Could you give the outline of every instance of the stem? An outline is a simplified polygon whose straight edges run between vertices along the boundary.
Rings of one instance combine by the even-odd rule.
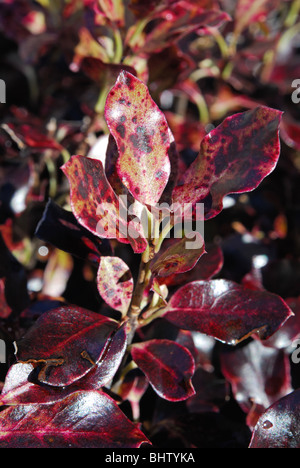
[[[120,30],[116,28],[114,31],[114,34],[115,50],[113,62],[116,63],[120,63],[122,59],[123,55],[123,43],[121,35]]]

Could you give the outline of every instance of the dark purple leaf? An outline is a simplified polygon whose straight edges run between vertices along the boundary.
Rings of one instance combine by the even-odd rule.
[[[257,421],[257,418],[273,403],[288,393],[292,390],[291,384],[289,360],[288,356],[283,350],[279,350],[264,346],[258,340],[254,340],[240,348],[235,348],[221,352],[221,370],[225,377],[231,385],[234,396],[244,412],[249,415],[247,422],[249,426],[253,428]]]
[[[249,448],[300,448],[300,429],[299,425],[300,417],[300,389],[297,389],[279,400],[269,407],[265,413],[260,418],[253,432]]]
[[[45,405],[23,405],[13,406],[2,411],[0,415],[0,447],[5,448],[138,448],[144,443],[150,443],[144,435],[124,414],[112,398],[105,394],[97,391],[82,391],[73,394],[58,402]]]
[[[187,399],[194,394],[194,390],[191,381],[195,368],[194,360],[190,352],[185,348],[177,343],[163,339],[162,340],[154,339],[140,343],[133,344],[131,351],[132,357],[137,364],[147,377],[150,383],[159,396],[170,401],[178,401]]]
[[[117,322],[94,312],[76,306],[65,306],[50,311],[43,314],[27,332],[23,338],[17,342],[17,358],[19,362],[31,363],[41,368],[37,381],[60,387],[69,385],[83,376],[95,366],[106,351],[113,334],[117,328]]]
[[[125,326],[121,326],[112,337],[110,342],[108,348],[96,365],[85,375],[81,378],[68,386],[61,388],[50,386],[41,385],[36,381],[35,376],[34,365],[30,363],[15,363],[8,371],[0,397],[0,404],[4,405],[45,404],[53,403],[60,400],[73,393],[82,390],[98,390],[111,382],[120,364],[125,352],[127,344],[127,339]]]
[[[253,291],[234,282],[222,279],[204,281],[197,281],[186,284],[175,292],[161,316],[181,328],[198,331],[212,336],[221,341],[230,344],[234,344],[257,332],[261,339],[266,339],[274,333],[293,313],[280,296],[264,291]]]
[[[94,262],[98,262],[101,255],[112,255],[112,249],[107,239],[101,239],[93,234],[78,223],[73,213],[64,209],[50,199],[47,204],[43,216],[38,225],[35,234],[39,238],[59,249],[81,258],[87,258]]]

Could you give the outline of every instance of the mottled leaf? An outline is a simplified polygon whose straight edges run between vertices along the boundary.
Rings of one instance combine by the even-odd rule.
[[[142,228],[138,223],[134,224],[127,212],[127,208],[122,201],[116,194],[106,178],[102,163],[98,160],[78,155],[73,157],[66,163],[62,166],[62,170],[68,178],[70,185],[71,206],[74,214],[79,223],[96,235],[103,238],[116,239],[123,243],[130,243],[133,249],[136,253],[140,253],[144,251],[147,245]]]
[[[117,322],[94,312],[76,306],[63,306],[43,314],[27,332],[23,338],[17,342],[17,360],[23,362],[32,363],[40,368],[37,381],[60,387],[68,385],[80,378],[92,369],[106,351],[113,334],[117,328]]]
[[[300,429],[299,425],[300,417],[300,389],[297,389],[279,400],[269,407],[265,413],[261,416],[254,429],[250,443],[249,448],[300,448]]]
[[[226,379],[231,385],[233,393],[238,403],[242,409],[248,416],[247,422],[249,426],[253,428],[256,423],[259,416],[273,403],[288,393],[292,390],[290,375],[289,359],[287,354],[283,350],[279,350],[264,346],[259,340],[254,340],[240,348],[232,348],[224,350],[220,355],[221,361],[221,370]]]
[[[119,311],[125,314],[130,304],[133,290],[133,279],[128,266],[123,260],[117,257],[102,257],[100,260],[97,276],[97,284],[99,293],[108,305],[114,309]]]
[[[191,382],[191,378],[194,374],[195,368],[194,360],[190,352],[185,348],[177,343],[164,339],[154,339],[140,343],[136,343],[132,345],[131,353],[134,360],[147,377],[150,383],[159,396],[170,401],[177,401],[184,400],[194,394],[194,390]]]
[[[256,188],[264,178],[273,171],[279,158],[280,146],[278,131],[282,112],[262,106],[255,109],[240,113],[227,118],[220,125],[205,136],[201,143],[200,151],[197,157],[184,174],[180,182],[173,192],[173,201],[181,204],[188,203],[204,203],[205,218],[209,219],[217,215],[223,208],[222,200],[224,196],[230,193],[241,193],[250,191]]]
[[[150,443],[144,435],[123,413],[113,399],[103,393],[95,391],[82,391],[73,394],[58,402],[45,405],[25,405],[13,406],[2,411],[0,415],[0,448],[138,448],[144,443]]]
[[[119,157],[117,164],[117,169],[122,182],[136,199],[143,203],[152,205],[157,203],[168,181],[170,170],[170,161],[168,155],[168,150],[170,145],[168,125],[164,116],[152,99],[145,84],[128,72],[122,71],[119,76],[115,85],[108,95],[105,108],[105,118],[111,133],[115,139],[118,147]]]
[[[81,378],[66,387],[59,387],[40,385],[36,378],[35,366],[31,363],[17,363],[11,366],[6,376],[0,399],[0,404],[5,405],[36,404],[46,404],[53,403],[62,399],[71,394],[80,390],[98,390],[109,383],[113,378],[120,364],[125,352],[127,344],[127,339],[125,326],[121,326],[112,337],[107,349],[95,366],[86,374]]]
[[[175,239],[169,247],[154,258],[150,264],[150,268],[154,276],[167,277],[173,274],[177,274],[186,272],[192,269],[200,258],[205,252],[205,245],[202,236],[197,232],[192,232],[193,236],[184,237],[181,239]]]
[[[181,328],[202,332],[228,344],[234,344],[257,332],[261,339],[266,339],[274,333],[293,313],[285,302],[275,294],[263,291],[254,291],[246,288],[232,281],[221,279],[201,281],[191,282],[179,288],[171,298],[161,316]]]

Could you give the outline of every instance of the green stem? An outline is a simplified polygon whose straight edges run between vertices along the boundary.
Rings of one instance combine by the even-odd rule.
[[[115,50],[113,62],[116,63],[120,63],[122,59],[123,55],[123,42],[120,30],[116,28],[114,31],[114,34]]]

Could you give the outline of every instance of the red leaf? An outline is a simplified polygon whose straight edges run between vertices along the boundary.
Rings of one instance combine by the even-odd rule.
[[[71,394],[80,390],[98,390],[109,383],[113,378],[120,364],[125,352],[127,344],[127,340],[125,326],[121,326],[113,336],[107,350],[103,355],[98,363],[84,376],[70,385],[62,388],[42,385],[33,381],[32,373],[34,372],[34,368],[33,364],[27,363],[15,363],[9,370],[6,376],[0,399],[0,404],[5,405],[36,404],[46,404],[53,403],[62,399]]]
[[[185,237],[181,239],[176,239],[171,246],[154,258],[150,265],[151,270],[153,275],[156,275],[162,277],[167,277],[173,274],[177,274],[186,272],[192,269],[200,258],[205,252],[205,247],[203,238],[198,232],[194,232],[196,239],[193,237]],[[192,248],[188,247],[193,244]]]
[[[235,344],[256,332],[258,332],[261,339],[266,339],[274,333],[293,313],[284,301],[277,295],[263,291],[254,291],[228,280],[219,279],[206,281],[197,281],[189,283],[177,290],[170,300],[161,316],[181,328],[198,331],[212,336],[221,341],[231,344]]]
[[[105,238],[116,238],[123,243],[130,243],[136,253],[142,253],[148,244],[141,229],[138,224],[133,224],[127,216],[127,209],[120,198],[116,194],[107,180],[102,163],[98,160],[78,155],[73,157],[66,163],[62,166],[62,170],[68,178],[70,185],[71,206],[74,214],[79,223],[96,235]]]
[[[99,293],[108,305],[114,309],[126,314],[128,308],[131,300],[133,289],[133,280],[129,268],[123,260],[117,257],[110,257],[106,256],[101,258],[100,261],[97,276],[97,284]]]
[[[200,151],[197,157],[185,173],[180,183],[173,191],[173,201],[181,204],[188,203],[204,203],[205,217],[207,219],[214,217],[222,210],[222,201],[224,196],[230,193],[241,193],[250,191],[256,188],[264,178],[273,171],[278,161],[280,150],[280,144],[278,132],[282,112],[262,106],[255,109],[234,115],[225,119],[220,125],[205,136],[201,143]]]
[[[250,415],[247,420],[248,426],[253,427],[256,423],[258,418],[269,406],[292,390],[291,386],[290,375],[289,359],[285,351],[263,346],[260,341],[255,340],[240,348],[232,348],[224,351],[221,355],[221,370],[225,377],[231,384],[234,396],[244,412]]]
[[[61,151],[62,147],[57,141],[51,138],[40,132],[40,130],[31,126],[27,124],[17,124],[9,123],[8,126],[11,132],[26,145],[32,148],[41,150],[42,149],[51,149]]]
[[[135,343],[132,347],[131,353],[134,360],[147,377],[150,383],[159,396],[170,401],[178,401],[187,399],[195,393],[191,382],[191,378],[194,374],[195,368],[194,360],[190,352],[185,348],[177,343],[163,339],[154,339],[141,343]]]
[[[105,116],[107,124],[118,146],[119,156],[117,163],[117,169],[121,180],[135,198],[143,203],[152,205],[158,202],[168,181],[170,170],[170,163],[168,155],[168,150],[170,145],[169,130],[165,117],[152,99],[145,84],[130,73],[123,71],[119,76],[115,85],[108,95],[105,108]]]
[[[267,411],[261,416],[253,432],[249,448],[300,448],[300,444],[299,433],[300,429],[299,425],[300,417],[300,389],[298,389],[282,398],[269,407]]]
[[[144,443],[150,443],[146,437],[122,412],[112,398],[105,394],[95,391],[81,391],[73,394],[58,402],[45,405],[21,405],[8,408],[0,413],[0,447],[5,448],[138,448]]]
[[[18,349],[17,354],[18,361],[33,363],[34,365],[42,367],[38,376],[38,381],[55,386],[62,386],[69,385],[90,371],[101,358],[106,351],[113,333],[117,328],[117,322],[101,315],[79,307],[67,306],[55,309],[45,313],[40,317],[17,344]]]

